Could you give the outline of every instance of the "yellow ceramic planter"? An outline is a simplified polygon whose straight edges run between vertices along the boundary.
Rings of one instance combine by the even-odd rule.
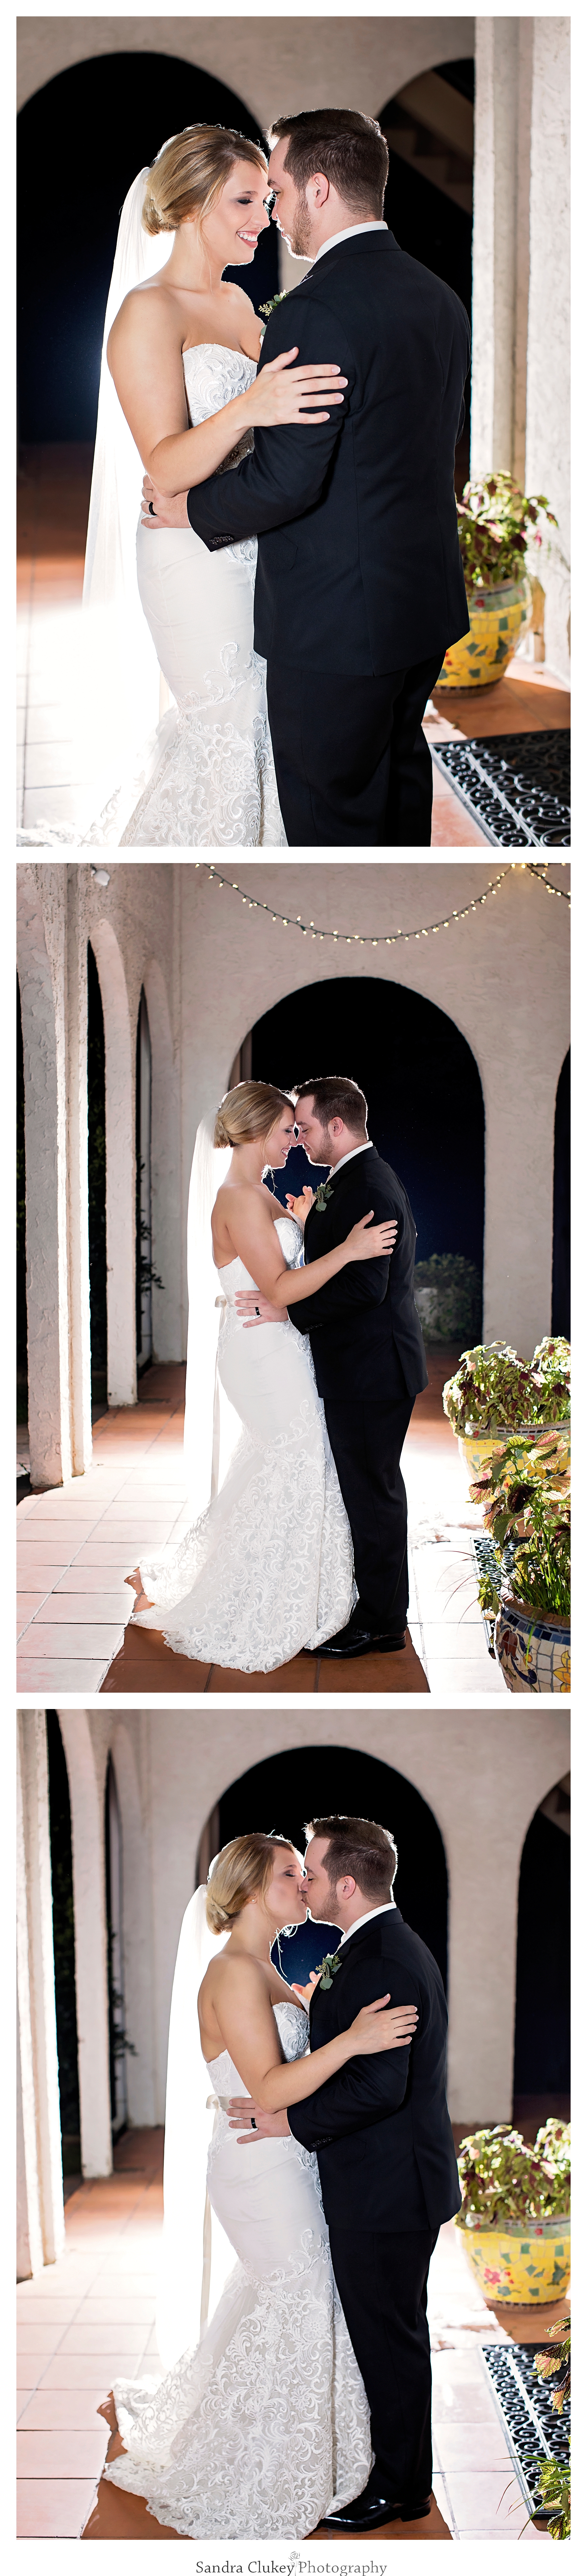
[[[545,1432],[551,1432],[560,1440],[565,1440],[565,1455],[560,1464],[570,1466],[570,1419],[560,1423],[536,1425],[513,1432],[508,1427],[496,1428],[493,1432],[458,1436],[459,1454],[470,1475],[471,1481],[480,1477],[487,1462],[500,1447],[513,1437],[526,1440],[528,1449],[533,1449]]]
[[[508,2222],[504,2230],[463,2228],[459,2230],[472,2271],[488,2304],[517,2306],[544,2305],[565,2294],[569,2283],[571,2262],[570,2219],[522,2225]]]
[[[468,602],[470,633],[448,649],[436,686],[445,689],[474,689],[491,685],[503,675],[532,616],[532,592],[529,577],[518,581],[509,580],[499,585],[476,590]]]

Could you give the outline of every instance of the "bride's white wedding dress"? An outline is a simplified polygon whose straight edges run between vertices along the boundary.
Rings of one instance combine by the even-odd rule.
[[[122,835],[120,846],[285,846],[267,717],[266,666],[253,645],[253,606],[257,545],[254,537],[211,552],[193,531],[146,530],[140,522],[137,533],[137,570],[139,594],[160,666],[177,707],[161,723],[158,762]],[[256,364],[238,351],[205,342],[183,352],[183,371],[191,426],[197,426],[249,387],[256,375]],[[234,468],[253,443],[252,431],[227,458],[219,471]]]
[[[227,2052],[207,2067],[217,2105],[206,2176],[210,2201],[239,2259],[196,2350],[188,2350],[160,2384],[115,2379],[113,2391],[119,2429],[127,2450],[103,2471],[111,2482],[143,2497],[158,2521],[188,2538],[305,2538],[335,2504],[339,2509],[365,2487],[372,2458],[367,2400],[333,2278],[316,2159],[291,2138],[261,2141],[249,2149],[240,2147],[227,2121],[227,2100],[244,2086]],[[309,2024],[305,2013],[285,2001],[274,2008],[283,2055],[288,2062],[306,2052]]]
[[[218,1342],[218,1373],[223,1388],[243,1427],[223,1485],[168,1560],[140,1558],[143,1587],[155,1606],[134,1614],[142,1626],[163,1630],[167,1644],[187,1657],[249,1672],[275,1670],[306,1646],[315,1649],[346,1625],[356,1598],[351,1535],[316,1385],[310,1344],[288,1321],[246,1330],[234,1306],[235,1292],[255,1285],[239,1258],[217,1271],[223,1299]],[[289,1215],[275,1220],[281,1250],[289,1269],[297,1264],[303,1237],[297,1221]]]

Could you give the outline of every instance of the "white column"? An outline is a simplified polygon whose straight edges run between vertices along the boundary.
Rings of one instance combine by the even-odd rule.
[[[131,1031],[127,986],[121,950],[110,920],[102,920],[91,927],[91,941],[99,974],[104,1022],[106,1085],[106,1222],[107,1262],[108,1402],[111,1406],[137,1403],[135,1280],[136,1220],[135,1197],[135,1054]]]
[[[46,1723],[43,1711],[19,1711],[17,1723],[17,1945],[19,2058],[19,2143],[18,2172],[19,2226],[19,2277],[27,2277],[58,2258],[64,2243],[64,2226],[54,1972]]]
[[[23,1038],[25,1106],[27,1319],[30,1453],[32,1488],[39,1490],[59,1485],[71,1475],[67,1234],[64,958],[66,907],[66,878],[63,870],[59,888],[47,887],[49,900],[53,897],[53,957],[50,963],[37,870],[23,865],[17,875],[18,960]],[[58,871],[46,870],[43,874],[54,879]]]
[[[74,864],[68,867],[67,970],[67,1103],[69,1334],[71,1453],[73,1474],[83,1474],[92,1461],[90,1317],[88,1215],[87,1018],[87,935],[85,923],[85,871]]]
[[[526,422],[526,361],[528,320],[530,148],[533,20],[481,17],[476,20],[471,433],[471,480],[479,479],[491,470],[510,472],[524,489]]]
[[[534,21],[534,69],[531,124],[530,279],[528,324],[526,489],[544,492],[558,521],[558,530],[552,530],[550,555],[544,547],[536,568],[545,591],[545,661],[567,681],[570,669],[569,603],[570,505],[570,23],[569,17],[537,17]]]
[[[82,2172],[85,2178],[104,2177],[112,2171],[111,2107],[110,2103],[107,1944],[104,1833],[104,1797],[109,1721],[96,1715],[90,1720],[87,1711],[58,1711],[58,1715],[67,1763],[71,1811],[79,2093]]]

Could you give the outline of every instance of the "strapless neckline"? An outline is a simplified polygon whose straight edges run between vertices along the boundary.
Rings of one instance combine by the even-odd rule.
[[[182,351],[182,360],[200,349],[218,349],[224,353],[246,362],[256,368],[258,361],[250,358],[248,353],[240,349],[235,349],[228,344],[204,341],[199,343],[189,344]]]

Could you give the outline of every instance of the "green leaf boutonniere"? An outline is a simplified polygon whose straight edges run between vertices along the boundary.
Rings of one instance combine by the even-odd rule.
[[[331,1988],[334,1976],[342,1964],[339,1953],[335,1954],[327,1954],[323,1960],[319,1972],[319,1981],[321,1990],[325,1991]]]
[[[265,317],[265,324],[262,336],[264,337],[264,333],[267,322],[272,314],[286,297],[290,290],[282,290],[269,301],[258,308],[259,315]]]
[[[319,1184],[315,1196],[314,1205],[317,1212],[322,1214],[325,1210],[326,1204],[333,1194],[332,1184],[327,1181]]]

